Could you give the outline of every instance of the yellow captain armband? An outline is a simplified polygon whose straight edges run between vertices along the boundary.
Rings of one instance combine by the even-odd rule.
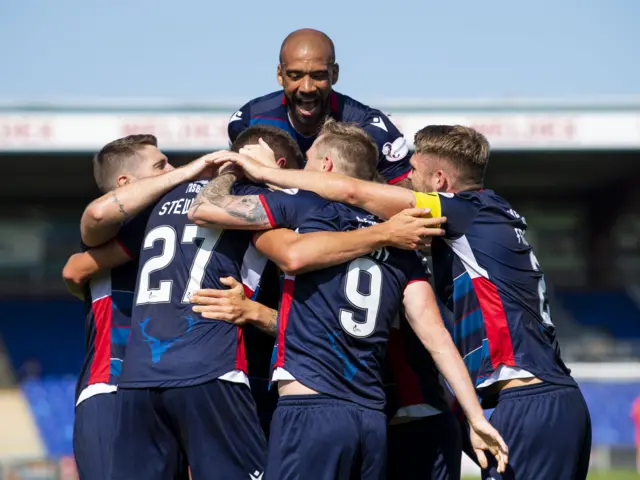
[[[415,197],[415,204],[416,208],[422,208],[431,210],[430,214],[432,218],[442,217],[442,207],[440,197],[438,193],[427,193],[413,192]]]

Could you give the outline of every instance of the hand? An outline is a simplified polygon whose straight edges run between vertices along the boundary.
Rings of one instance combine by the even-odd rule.
[[[244,177],[244,173],[241,168],[231,162],[227,161],[219,166],[218,172],[218,176],[223,176],[221,175],[229,174],[233,175],[237,178]]]
[[[503,474],[508,463],[508,448],[504,441],[496,429],[483,417],[477,421],[470,423],[470,435],[471,443],[480,465],[484,469],[488,468],[488,462],[484,451],[488,451],[495,457],[497,464],[497,471]]]
[[[213,160],[213,163],[219,165],[228,161],[241,168],[244,172],[248,179],[257,183],[262,183],[269,171],[275,170],[265,166],[256,160],[248,156],[244,155],[236,154],[237,155]]]
[[[239,153],[250,157],[267,167],[276,168],[278,167],[274,152],[264,140],[260,137],[258,144],[247,145],[239,150]]]
[[[185,180],[193,180],[201,178],[206,179],[211,179],[218,168],[218,165],[213,163],[216,159],[224,158],[233,152],[224,150],[207,154],[194,160],[182,167],[185,174]]]
[[[426,218],[430,213],[430,209],[410,208],[402,211],[392,217],[386,222],[380,225],[388,231],[388,246],[394,247],[407,250],[412,250],[423,248],[430,241],[431,237],[444,235],[444,230],[438,228],[441,224],[446,222],[446,217],[434,218]]]
[[[193,311],[201,314],[203,318],[214,320],[222,320],[240,326],[246,324],[251,314],[254,302],[246,297],[243,286],[232,277],[225,277],[220,279],[221,283],[230,288],[227,290],[201,289],[193,293],[190,298],[190,303],[199,304],[191,308]]]

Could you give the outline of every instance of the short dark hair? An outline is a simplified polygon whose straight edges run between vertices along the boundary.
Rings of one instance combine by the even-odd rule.
[[[139,151],[147,146],[158,146],[157,138],[153,135],[149,134],[136,134],[120,138],[108,143],[95,155],[93,160],[94,176],[98,188],[103,192],[107,192],[117,187],[117,177],[127,170],[131,165],[131,161],[137,159]]]
[[[422,155],[434,155],[448,160],[458,171],[458,181],[465,186],[477,185],[482,186],[490,152],[490,144],[484,135],[472,128],[458,125],[429,125],[418,131],[415,135],[414,144],[416,153]]]
[[[338,122],[330,118],[324,124],[321,130],[319,140],[316,146],[319,150],[329,149],[336,153],[335,161],[339,164],[340,169],[347,175],[359,179],[371,181],[376,179],[379,153],[376,143],[366,131],[354,124]]]
[[[286,168],[301,169],[304,163],[304,157],[298,144],[286,131],[271,125],[253,125],[240,133],[232,143],[230,150],[237,152],[244,146],[252,144],[257,144],[260,137],[272,149],[277,160],[281,158],[286,159]]]

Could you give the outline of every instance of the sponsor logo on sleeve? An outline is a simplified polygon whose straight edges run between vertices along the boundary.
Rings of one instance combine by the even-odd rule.
[[[381,117],[373,117],[371,121],[371,125],[375,126],[383,130],[388,133],[388,131],[387,127]]]
[[[390,162],[395,162],[399,161],[403,159],[408,155],[409,151],[409,147],[404,137],[399,137],[392,142],[388,142],[384,144],[382,148],[382,152],[386,159]]]

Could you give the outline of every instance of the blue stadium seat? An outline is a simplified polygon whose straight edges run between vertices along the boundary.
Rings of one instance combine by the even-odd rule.
[[[612,382],[608,383],[585,381],[580,383],[581,388],[588,405],[592,420],[593,438],[593,445],[604,445],[632,447],[634,443],[634,426],[630,417],[632,405],[635,399],[640,396],[640,382],[624,383]]]
[[[44,443],[50,455],[57,457],[65,455],[71,455],[73,451],[72,445],[74,414],[74,394],[76,381],[75,377],[65,376],[67,377],[53,377],[40,380],[27,380],[22,383],[22,390],[31,407],[37,425],[39,429]]]
[[[611,333],[614,337],[628,339],[640,339],[640,310],[627,293],[623,290],[584,292],[586,291],[563,291],[557,290],[554,295],[561,302],[565,309],[571,312],[575,320],[587,326],[598,327]]]

